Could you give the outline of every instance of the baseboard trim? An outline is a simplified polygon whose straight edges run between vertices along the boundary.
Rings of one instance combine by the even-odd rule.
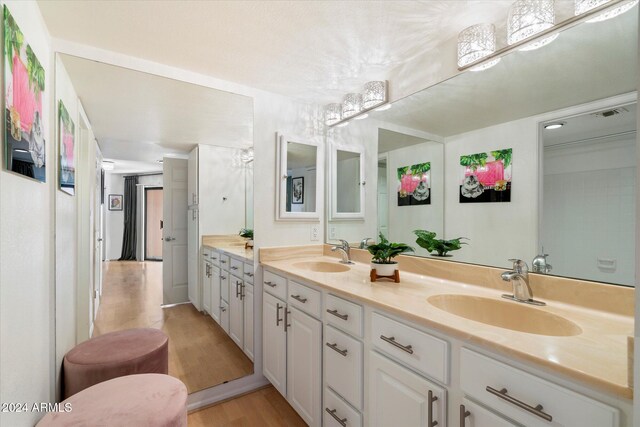
[[[271,384],[264,376],[259,376],[255,375],[237,380],[240,384],[232,384],[237,381],[216,386],[190,394],[187,401],[187,411],[191,413],[232,399],[263,388]]]

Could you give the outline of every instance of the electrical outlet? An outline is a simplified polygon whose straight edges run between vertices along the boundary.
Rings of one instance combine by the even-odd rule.
[[[311,227],[311,235],[310,237],[311,241],[318,241],[319,239],[319,224],[312,224]]]
[[[335,240],[336,238],[336,228],[335,226],[331,226],[330,229],[330,238],[331,240]]]

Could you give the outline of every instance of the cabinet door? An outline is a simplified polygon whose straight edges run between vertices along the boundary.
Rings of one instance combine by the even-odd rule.
[[[212,275],[212,266],[208,261],[203,263],[204,272],[203,281],[203,309],[206,313],[211,314],[211,297]]]
[[[221,301],[220,308],[220,319],[221,323],[220,324],[223,330],[228,334],[229,332],[229,306],[225,301]]]
[[[322,326],[321,322],[293,307],[288,307],[285,319],[287,334],[287,397],[289,402],[309,426],[319,426],[321,422],[321,385]]]
[[[244,288],[244,295],[243,299],[244,305],[244,352],[252,362],[254,359],[254,301],[253,286],[245,281]]]
[[[436,421],[438,426],[446,426],[446,390],[442,388],[374,351],[370,351],[370,368],[369,419],[372,426],[386,427],[391,426],[416,427],[431,427]]]
[[[221,291],[220,284],[220,271],[219,267],[212,265],[211,268],[211,301],[210,305],[211,309],[210,313],[212,317],[216,322],[220,324],[220,295]]]
[[[286,369],[287,345],[286,334],[284,328],[284,310],[286,310],[286,304],[277,298],[265,292],[263,296],[263,374],[286,399]]]
[[[463,399],[463,404],[460,408],[460,419],[464,418],[464,422],[460,421],[459,425],[462,427],[516,427],[517,425],[510,422],[477,404],[472,402],[467,399]]]
[[[230,318],[229,331],[229,335],[236,344],[241,348],[243,348],[243,336],[244,308],[242,293],[243,281],[232,275],[230,279],[229,296]]]

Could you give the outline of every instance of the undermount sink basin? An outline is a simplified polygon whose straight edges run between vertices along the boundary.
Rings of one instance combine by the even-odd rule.
[[[299,262],[292,265],[297,268],[315,272],[336,273],[349,271],[351,268],[343,264],[326,262],[318,261],[320,262]]]
[[[573,336],[583,333],[580,327],[571,321],[560,316],[520,303],[503,300],[486,298],[467,295],[443,294],[431,296],[427,299],[430,304],[442,310],[461,317],[486,324],[516,331],[547,336]]]

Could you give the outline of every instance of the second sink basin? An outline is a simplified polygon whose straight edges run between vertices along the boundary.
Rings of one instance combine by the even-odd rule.
[[[432,296],[427,299],[430,304],[440,309],[461,317],[486,324],[516,331],[547,336],[572,336],[579,335],[582,331],[580,327],[571,321],[555,314],[525,305],[520,303],[467,295],[446,294]]]
[[[317,262],[300,262],[293,264],[294,267],[306,270],[315,272],[336,273],[349,271],[350,267],[342,264],[319,261]]]

